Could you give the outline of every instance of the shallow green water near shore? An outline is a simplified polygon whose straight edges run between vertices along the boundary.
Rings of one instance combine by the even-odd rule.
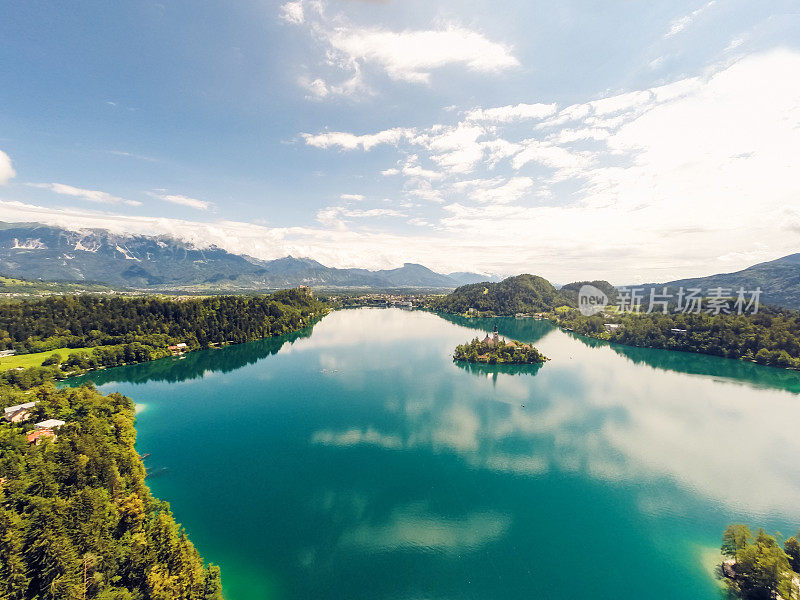
[[[438,600],[593,599],[703,600],[720,598],[711,572],[722,529],[730,522],[745,522],[792,535],[800,524],[800,394],[799,374],[707,356],[614,346],[576,337],[533,320],[497,319],[501,334],[534,344],[552,360],[541,367],[458,366],[451,361],[452,348],[491,328],[495,320],[468,320],[390,309],[339,310],[301,334],[86,375],[106,392],[121,391],[139,403],[137,448],[147,457],[150,489],[171,506],[205,559],[221,565],[227,600],[272,598],[289,600],[432,599]]]

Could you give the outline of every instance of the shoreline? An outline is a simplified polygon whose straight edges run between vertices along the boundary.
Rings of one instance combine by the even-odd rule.
[[[532,320],[541,322],[545,320],[563,332],[611,344],[632,348],[638,348],[652,350],[662,350],[672,352],[679,352],[684,354],[708,356],[729,360],[735,362],[752,364],[763,367],[767,367],[779,370],[800,373],[800,368],[763,364],[751,359],[739,358],[734,358],[706,352],[695,352],[686,350],[630,344],[614,340],[585,333],[579,333],[563,325],[556,318],[517,317],[514,315],[500,315],[496,314],[480,316],[462,313],[452,313],[427,309],[422,309],[433,313],[459,317],[470,319],[497,319]]]

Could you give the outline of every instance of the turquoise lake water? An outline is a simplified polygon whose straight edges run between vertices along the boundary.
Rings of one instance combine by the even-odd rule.
[[[120,391],[138,402],[138,449],[146,458],[153,494],[167,501],[206,560],[221,565],[226,599],[410,600],[575,599],[717,600],[721,594],[712,574],[722,531],[729,522],[743,522],[792,535],[800,524],[800,377],[797,373],[701,355],[614,346],[568,334],[547,323],[524,319],[471,320],[391,309],[360,309],[335,312],[299,334],[86,375],[105,392]],[[491,329],[496,321],[502,335],[534,344],[552,360],[541,367],[458,366],[450,357],[455,346]]]

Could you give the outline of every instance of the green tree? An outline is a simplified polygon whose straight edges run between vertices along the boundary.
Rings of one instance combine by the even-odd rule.
[[[11,600],[23,600],[29,583],[22,554],[21,519],[13,513],[0,508],[0,598]]]
[[[223,600],[221,580],[221,575],[219,567],[213,564],[209,564],[206,573],[203,600]]]
[[[800,543],[795,535],[785,540],[784,546],[784,550],[788,558],[791,568],[796,572],[800,573]]]
[[[721,550],[723,555],[733,559],[737,561],[741,553],[748,546],[752,540],[752,534],[749,528],[743,524],[734,524],[728,526],[723,534]]]
[[[773,537],[760,530],[754,542],[742,549],[739,553],[736,564],[736,579],[741,597],[745,600],[773,600],[776,594],[780,594],[784,598],[791,598],[791,580],[792,572],[786,555]]]
[[[62,357],[59,353],[54,353],[43,360],[42,366],[59,365],[62,361]]]

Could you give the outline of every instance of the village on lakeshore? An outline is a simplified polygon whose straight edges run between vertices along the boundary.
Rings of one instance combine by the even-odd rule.
[[[53,441],[57,439],[56,431],[67,423],[58,419],[51,418],[38,422],[33,425],[33,430],[26,433],[26,438],[28,443],[38,445],[44,440],[49,439]],[[3,417],[8,423],[18,425],[24,424],[32,418],[38,401],[34,401],[4,408],[4,412]]]

